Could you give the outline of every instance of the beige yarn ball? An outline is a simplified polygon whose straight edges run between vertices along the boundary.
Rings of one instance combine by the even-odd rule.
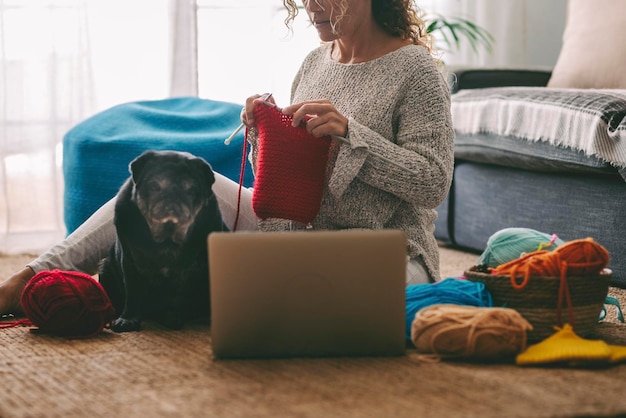
[[[426,354],[454,357],[474,358],[483,360],[496,359],[514,356],[526,348],[526,332],[532,329],[532,325],[515,310],[508,308],[463,306],[447,304],[440,304],[426,307],[417,312],[411,328],[411,339],[418,352]]]

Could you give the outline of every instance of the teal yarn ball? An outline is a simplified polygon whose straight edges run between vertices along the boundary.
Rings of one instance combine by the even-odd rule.
[[[485,265],[488,267],[496,267],[518,258],[524,254],[540,250],[552,251],[565,242],[554,235],[540,232],[532,229],[516,227],[518,228],[505,228],[495,233],[489,238],[486,248],[478,260],[478,265]]]
[[[451,304],[467,306],[486,307],[493,307],[493,298],[482,282],[475,282],[463,279],[447,278],[443,280],[435,283],[427,283],[407,286],[405,291],[406,297],[406,319],[405,328],[407,341],[411,341],[411,327],[416,314],[421,309],[432,305],[441,304]]]

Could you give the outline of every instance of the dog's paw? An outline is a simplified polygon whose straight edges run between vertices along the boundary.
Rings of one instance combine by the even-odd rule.
[[[120,317],[115,320],[111,325],[111,329],[116,332],[124,332],[141,331],[141,324],[140,320],[134,319],[127,319]]]

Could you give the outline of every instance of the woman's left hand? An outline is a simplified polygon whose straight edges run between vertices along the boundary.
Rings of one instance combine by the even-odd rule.
[[[309,133],[316,137],[321,137],[331,135],[346,137],[348,129],[348,119],[338,111],[330,101],[326,100],[315,100],[313,101],[306,101],[288,106],[282,109],[283,114],[292,116],[294,127],[300,125],[304,126]]]

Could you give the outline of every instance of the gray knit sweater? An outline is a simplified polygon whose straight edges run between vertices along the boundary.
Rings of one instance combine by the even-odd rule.
[[[347,138],[351,146],[334,140],[328,170],[329,178],[319,214],[313,223],[314,230],[355,228],[404,230],[408,238],[407,254],[412,258],[421,256],[432,277],[439,280],[439,255],[434,233],[435,208],[443,201],[450,187],[453,168],[453,151],[454,135],[451,122],[449,89],[432,56],[421,46],[409,45],[374,60],[357,64],[341,64],[330,59],[330,44],[325,44],[311,52],[304,61],[294,80],[292,88],[292,103],[317,99],[328,99],[343,114],[349,118]],[[305,227],[278,221],[261,222],[261,230],[272,230]],[[248,133],[248,139],[252,145],[250,158],[254,166],[256,159],[256,132],[252,128]],[[415,174],[370,154],[367,150],[380,154],[417,173]]]

